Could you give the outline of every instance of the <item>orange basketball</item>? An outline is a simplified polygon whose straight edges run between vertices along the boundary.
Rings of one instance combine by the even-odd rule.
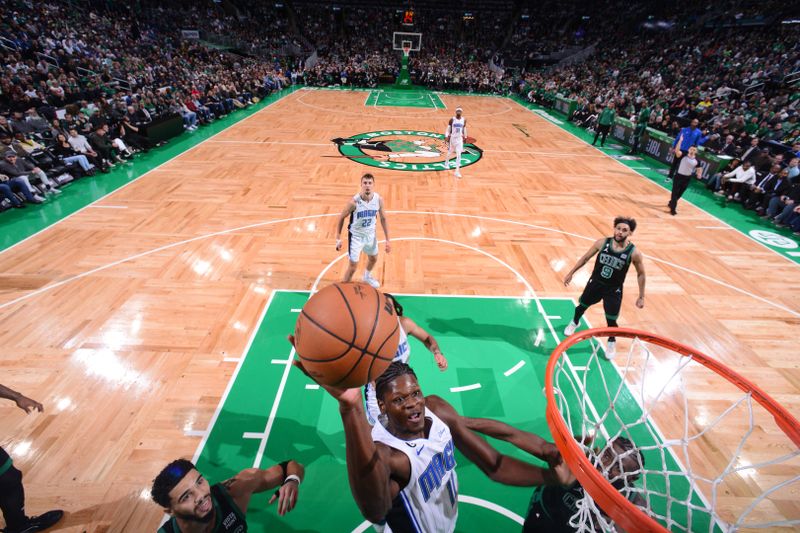
[[[392,361],[399,343],[399,322],[393,306],[385,295],[365,283],[346,282],[334,284],[324,288],[312,296],[304,306],[297,320],[295,328],[295,350],[308,374],[319,383],[344,388],[360,387],[380,376]]]

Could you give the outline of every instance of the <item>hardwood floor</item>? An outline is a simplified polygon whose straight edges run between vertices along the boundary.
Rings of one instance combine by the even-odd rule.
[[[153,531],[163,513],[144,494],[156,472],[173,457],[192,456],[207,425],[236,366],[224,358],[240,357],[272,289],[306,289],[340,279],[345,265],[334,249],[336,218],[364,172],[372,171],[388,212],[393,252],[380,255],[376,274],[388,291],[415,293],[579,297],[591,264],[565,289],[561,278],[596,238],[610,235],[614,215],[634,216],[640,224],[632,239],[646,255],[647,296],[645,309],[635,309],[636,275],[629,275],[620,323],[675,338],[723,361],[762,386],[795,415],[800,412],[800,369],[796,338],[800,330],[800,270],[790,262],[735,231],[698,229],[720,223],[684,201],[676,218],[667,213],[669,193],[508,99],[443,95],[447,110],[364,107],[365,92],[300,90],[181,155],[99,202],[119,209],[86,209],[0,255],[0,382],[44,403],[45,413],[27,416],[9,402],[0,403],[0,442],[24,473],[29,513],[60,506],[69,512],[59,531]],[[367,167],[339,155],[331,139],[387,128],[442,132],[456,105],[463,106],[469,132],[484,151],[481,161],[463,169],[460,181],[450,172],[399,172]],[[777,478],[772,472],[740,477],[723,505],[740,505]],[[730,459],[736,448],[736,427],[699,455],[714,463]],[[793,494],[783,495],[766,512],[771,515],[800,518],[796,485]],[[765,425],[758,437],[761,447],[786,449],[786,437]],[[601,306],[586,313],[594,325],[604,324]],[[531,135],[527,138],[513,124],[522,125]],[[703,389],[691,400],[703,402]]]

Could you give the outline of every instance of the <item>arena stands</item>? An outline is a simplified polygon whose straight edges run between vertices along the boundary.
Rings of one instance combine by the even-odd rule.
[[[196,3],[143,0],[132,5],[114,1],[29,4],[4,0],[0,55],[5,66],[0,79],[0,132],[7,147],[61,182],[111,167],[168,139],[148,137],[148,124],[178,120],[190,132],[293,82],[319,86],[370,87],[394,80],[400,69],[400,54],[391,47],[392,31],[422,32],[423,50],[411,56],[410,67],[413,82],[433,89],[518,95],[535,103],[552,107],[557,96],[575,103],[570,119],[591,129],[602,106],[613,101],[621,119],[632,119],[648,108],[647,128],[672,136],[696,117],[704,134],[704,148],[736,159],[746,153],[754,136],[761,150],[758,171],[764,174],[780,154],[786,167],[800,147],[798,24],[781,24],[792,11],[785,3],[771,1],[754,5],[734,0],[695,13],[654,2],[628,3],[618,0],[595,2],[547,0],[533,5],[509,1],[463,2],[458,9],[431,2],[416,3],[413,24],[403,24],[403,4],[375,4],[354,0],[333,4],[304,0],[270,3],[248,0]],[[60,133],[68,138],[73,127],[88,143],[76,156],[92,151],[89,171],[64,162],[68,152],[52,153]],[[35,194],[45,192],[35,175],[31,183]],[[182,20],[188,34],[174,29],[173,20]]]

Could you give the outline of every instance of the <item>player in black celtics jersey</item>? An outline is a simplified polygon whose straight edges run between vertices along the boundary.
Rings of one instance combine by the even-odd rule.
[[[569,523],[578,510],[578,501],[584,497],[584,489],[574,477],[569,485],[553,485],[536,487],[532,495],[523,527],[523,533],[572,533],[578,530]],[[598,468],[614,487],[636,505],[644,507],[646,503],[634,486],[645,466],[645,460],[639,449],[628,439],[618,435],[601,450],[595,447],[595,452],[600,458]],[[516,428],[495,420],[479,418],[465,418],[465,423],[470,430],[501,440],[505,440],[521,450],[525,451],[550,464],[558,464],[562,459],[555,445],[534,434]],[[602,531],[598,524],[593,524],[591,530]],[[617,531],[623,531],[617,524]]]
[[[574,274],[596,254],[598,254],[592,274],[579,300],[579,305],[575,307],[574,317],[565,329],[564,334],[568,336],[572,335],[586,309],[602,300],[608,327],[617,327],[617,321],[621,307],[624,281],[631,262],[636,267],[639,295],[635,305],[639,308],[644,308],[645,284],[645,272],[643,262],[643,254],[630,242],[629,238],[636,228],[636,220],[625,217],[616,217],[614,221],[614,236],[597,240],[568,273],[564,279],[564,286],[569,285]],[[611,360],[616,354],[615,337],[609,337],[606,350],[606,357]]]
[[[304,467],[291,459],[267,469],[250,468],[223,482],[211,485],[189,460],[178,459],[166,466],[154,480],[151,492],[152,499],[164,508],[171,517],[157,532],[162,533],[243,533],[247,531],[246,513],[252,494],[278,488],[268,503],[278,500],[278,515],[284,515],[295,507],[300,483],[304,475]]]

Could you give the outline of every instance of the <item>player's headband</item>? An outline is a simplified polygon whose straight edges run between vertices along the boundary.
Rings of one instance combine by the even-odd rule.
[[[463,113],[463,109],[461,107],[457,107],[456,110],[456,112],[462,111]]]

